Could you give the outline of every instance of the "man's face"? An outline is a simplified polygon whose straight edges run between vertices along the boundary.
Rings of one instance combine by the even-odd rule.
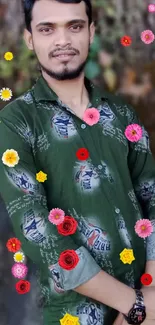
[[[32,12],[32,20],[31,24],[32,32],[32,36],[25,28],[24,34],[24,38],[29,49],[34,50],[42,70],[54,79],[61,80],[73,79],[78,77],[83,70],[87,61],[90,45],[93,41],[95,29],[93,22],[89,28],[89,26],[85,3],[83,1],[78,4],[62,3],[52,0],[41,0],[35,2]],[[49,23],[45,26],[43,23]]]

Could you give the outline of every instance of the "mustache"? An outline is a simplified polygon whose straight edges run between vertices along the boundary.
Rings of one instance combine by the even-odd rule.
[[[51,58],[55,56],[55,55],[59,55],[59,53],[66,52],[68,51],[73,53],[74,54],[79,54],[79,51],[75,49],[71,48],[68,48],[64,49],[57,49],[51,53],[49,54],[49,58]]]

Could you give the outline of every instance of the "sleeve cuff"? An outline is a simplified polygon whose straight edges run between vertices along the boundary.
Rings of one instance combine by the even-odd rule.
[[[76,252],[79,258],[79,262],[78,263],[74,269],[69,271],[64,269],[60,267],[58,263],[53,266],[49,266],[49,275],[54,281],[53,276],[53,271],[54,269],[57,273],[58,271],[59,279],[59,283],[62,289],[66,291],[68,290],[72,290],[86,282],[92,278],[101,271],[101,269],[98,265],[85,247],[82,246],[76,250]]]

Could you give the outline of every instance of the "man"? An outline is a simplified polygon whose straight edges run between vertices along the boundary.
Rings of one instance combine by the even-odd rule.
[[[2,159],[0,166],[1,191],[17,237],[21,241],[23,251],[40,269],[40,286],[45,299],[43,312],[44,316],[44,325],[72,324],[89,325],[111,325],[115,320],[117,324],[138,324],[153,325],[155,321],[155,291],[154,287],[155,265],[154,220],[155,206],[155,164],[149,148],[148,135],[130,107],[123,103],[121,99],[96,88],[84,76],[84,69],[90,46],[93,41],[95,29],[92,19],[91,5],[89,0],[81,1],[45,0],[35,1],[27,0],[24,4],[26,27],[24,33],[25,42],[29,49],[35,52],[41,68],[41,75],[34,86],[22,96],[6,106],[0,113],[0,136],[1,140],[0,151]],[[151,219],[152,232],[145,240],[137,235],[135,228],[136,222],[142,219]],[[126,127],[137,124],[143,135],[137,142],[129,141],[125,135]],[[154,277],[150,287],[141,289],[141,277],[146,271]],[[125,248],[127,250],[126,260],[120,257]],[[137,135],[136,131],[132,130],[132,136]]]

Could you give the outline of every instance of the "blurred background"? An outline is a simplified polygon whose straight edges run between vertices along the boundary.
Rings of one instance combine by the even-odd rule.
[[[151,147],[153,154],[155,154],[155,41],[150,44],[145,44],[141,39],[141,33],[146,30],[150,30],[155,34],[155,12],[149,12],[148,8],[149,4],[154,4],[155,9],[155,0],[151,2],[144,0],[92,0],[96,30],[96,36],[90,52],[88,61],[85,72],[87,77],[91,79],[94,83],[103,85],[103,88],[110,92],[122,95],[128,103],[132,104],[150,135]],[[0,90],[5,87],[11,89],[13,94],[10,102],[31,88],[40,73],[38,67],[36,59],[32,52],[27,49],[23,39],[24,18],[20,0],[0,0]],[[12,254],[8,252],[5,246],[8,239],[13,236],[12,228],[2,200],[0,199],[0,293],[0,325],[14,325],[18,322],[19,325],[42,325],[41,302],[39,296],[36,278],[35,267],[28,260],[29,266],[29,271],[28,278],[31,282],[32,288],[29,294],[23,296],[16,293],[14,286],[15,282],[11,274],[11,267],[13,263]],[[120,43],[123,36],[129,36],[132,42],[130,46],[125,46]],[[4,60],[4,54],[7,52],[12,52],[14,57],[11,61]],[[8,103],[0,99],[0,110]]]

